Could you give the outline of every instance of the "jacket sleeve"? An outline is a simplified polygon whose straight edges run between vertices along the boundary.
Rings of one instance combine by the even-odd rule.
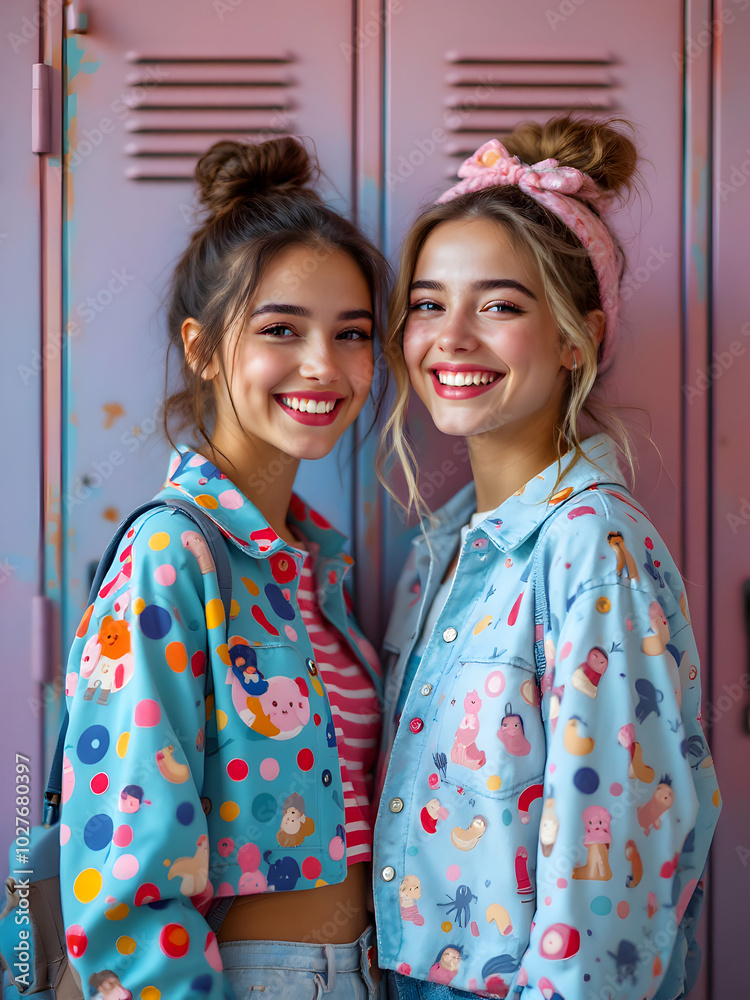
[[[224,616],[210,554],[195,541],[195,528],[186,516],[161,509],[136,522],[124,539],[94,604],[85,611],[70,653],[66,682],[70,721],[65,746],[61,826],[61,893],[66,937],[71,961],[82,980],[84,996],[97,987],[106,971],[135,997],[173,997],[218,1000],[234,997],[224,977],[216,938],[198,908],[210,902],[208,829],[201,799],[206,712],[205,679],[207,647],[225,641]]]
[[[617,996],[618,1000],[681,996],[702,895],[701,879],[718,810],[718,789],[699,721],[700,693],[697,653],[683,598],[678,609],[674,595],[645,582],[624,580],[594,585],[567,599],[563,583],[558,587],[551,629],[545,637],[547,668],[542,684],[547,753],[536,875],[536,912],[529,945],[513,986],[523,999]],[[670,613],[669,623],[659,600],[660,594]],[[670,989],[659,992],[666,975]]]

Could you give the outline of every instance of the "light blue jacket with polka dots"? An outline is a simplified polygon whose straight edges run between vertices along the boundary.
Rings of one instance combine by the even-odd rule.
[[[599,434],[584,442],[584,459],[553,464],[459,539],[476,508],[473,483],[437,513],[437,525],[417,540],[397,588],[392,620],[386,636],[385,779],[376,826],[374,870],[379,962],[407,975],[483,995],[539,1000],[674,999],[687,993],[700,959],[693,937],[703,895],[701,878],[721,804],[716,777],[700,721],[700,671],[682,579],[655,527],[624,486],[610,438]],[[456,577],[420,659],[411,655],[445,571],[460,548]]]
[[[83,614],[69,657],[66,686],[70,720],[65,743],[61,824],[61,891],[68,949],[86,993],[108,969],[134,997],[215,1000],[232,995],[222,972],[218,944],[203,915],[216,897],[310,888],[318,882],[340,883],[346,876],[344,801],[332,713],[295,597],[304,553],[280,540],[257,510],[210,462],[182,447],[172,458],[162,498],[186,497],[214,519],[226,538],[232,577],[231,613],[227,623],[211,553],[195,524],[182,512],[160,507],[141,515],[126,534],[95,601]],[[343,584],[353,560],[342,551],[345,539],[314,511],[293,496],[289,520],[317,552],[315,573],[320,611],[342,634],[380,692],[383,685],[371,662],[376,658],[353,618]]]

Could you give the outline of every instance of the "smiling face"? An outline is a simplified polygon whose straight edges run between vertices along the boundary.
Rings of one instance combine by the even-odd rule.
[[[352,257],[340,250],[293,247],[276,257],[268,267],[252,299],[244,325],[227,333],[205,376],[214,378],[216,405],[215,446],[231,457],[246,453],[249,442],[259,456],[281,453],[294,460],[324,458],[360,412],[369,392],[373,370],[372,340],[373,324],[371,296],[366,279]],[[231,397],[219,368],[220,360],[227,375]]]
[[[411,382],[439,429],[445,433],[470,437],[508,427],[551,431],[560,416],[564,390],[573,358],[571,350],[564,347],[536,268],[519,253],[502,227],[490,220],[478,218],[440,223],[428,236],[419,255],[413,277],[403,347]]]

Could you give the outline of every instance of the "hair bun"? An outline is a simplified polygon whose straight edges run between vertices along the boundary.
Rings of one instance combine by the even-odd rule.
[[[561,165],[574,167],[588,174],[603,190],[615,193],[629,192],[637,176],[638,152],[634,141],[635,133],[634,127],[627,119],[616,117],[605,119],[564,114],[553,118],[542,125],[535,122],[522,123],[502,141],[510,153],[530,164],[549,158],[557,159]]]
[[[318,167],[299,140],[286,136],[251,145],[225,140],[216,143],[199,159],[195,169],[195,178],[200,190],[200,200],[208,209],[216,214],[226,211],[239,201],[276,191],[288,191],[308,188],[318,173]]]

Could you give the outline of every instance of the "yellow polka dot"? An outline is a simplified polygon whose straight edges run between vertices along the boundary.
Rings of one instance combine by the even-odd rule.
[[[449,921],[444,921],[441,925],[441,929],[446,933],[450,932],[452,928],[452,923]]]
[[[714,793],[712,797],[712,802],[714,806],[718,808],[721,802],[721,797],[719,789],[717,788]]]
[[[222,662],[228,666],[231,666],[231,659],[229,655],[228,647],[227,643],[222,643],[216,647],[216,652]]]
[[[205,610],[207,626],[208,630],[220,626],[225,620],[224,606],[220,599],[214,598],[207,602]]]
[[[238,616],[240,609],[238,602],[236,600],[232,599],[230,606],[230,619],[234,619]]]
[[[170,537],[168,533],[164,532],[155,532],[150,538],[148,543],[150,548],[155,551],[160,551],[166,548],[170,542]]]
[[[343,562],[348,565],[353,565],[354,563],[354,559],[350,556],[345,554],[344,556],[343,554]]]
[[[245,577],[241,577],[243,583],[246,587],[249,592],[252,596],[258,596],[260,592],[258,586],[252,579]]]
[[[169,859],[164,859],[163,864],[165,867],[169,867],[171,864],[171,860]]]
[[[131,606],[133,613],[137,615],[141,614],[146,606],[145,602],[143,598],[138,597],[134,599]]]
[[[329,884],[327,881],[321,878],[318,878],[315,883],[315,887],[319,887],[324,886]]]
[[[492,619],[492,615],[485,615],[475,626],[473,632],[474,635],[478,635],[491,623]]]
[[[600,597],[597,601],[595,606],[597,611],[603,614],[608,612],[611,608],[611,604],[609,600],[605,597]]]
[[[133,954],[136,949],[136,943],[134,939],[128,936],[122,936],[117,939],[116,944],[117,951],[121,954],[126,955]]]
[[[188,660],[186,647],[181,641],[173,641],[167,645],[165,653],[167,664],[174,672],[182,672],[186,669]]]
[[[122,902],[117,902],[106,910],[105,911],[105,917],[112,921],[124,919],[128,914],[130,909],[128,905]]]
[[[490,775],[486,783],[488,790],[493,791],[498,790],[501,786],[501,777],[498,775]]]
[[[216,509],[219,505],[218,500],[212,496],[207,494],[197,495],[195,499],[199,505],[207,509]]]
[[[217,730],[221,731],[225,728],[228,723],[228,716],[224,711],[219,709],[216,713],[216,718]]]
[[[140,1000],[160,1000],[161,996],[161,991],[157,988],[153,986],[147,986],[140,992]]]
[[[90,902],[97,896],[101,889],[102,885],[102,876],[96,869],[90,868],[82,871],[77,877],[74,882],[74,894],[79,902],[86,903]]]
[[[231,801],[227,801],[221,804],[219,811],[220,815],[223,820],[230,822],[239,816],[240,810],[239,805],[235,802]]]
[[[120,758],[124,758],[127,752],[130,734],[129,732],[123,732],[118,738],[116,744],[116,753]]]

